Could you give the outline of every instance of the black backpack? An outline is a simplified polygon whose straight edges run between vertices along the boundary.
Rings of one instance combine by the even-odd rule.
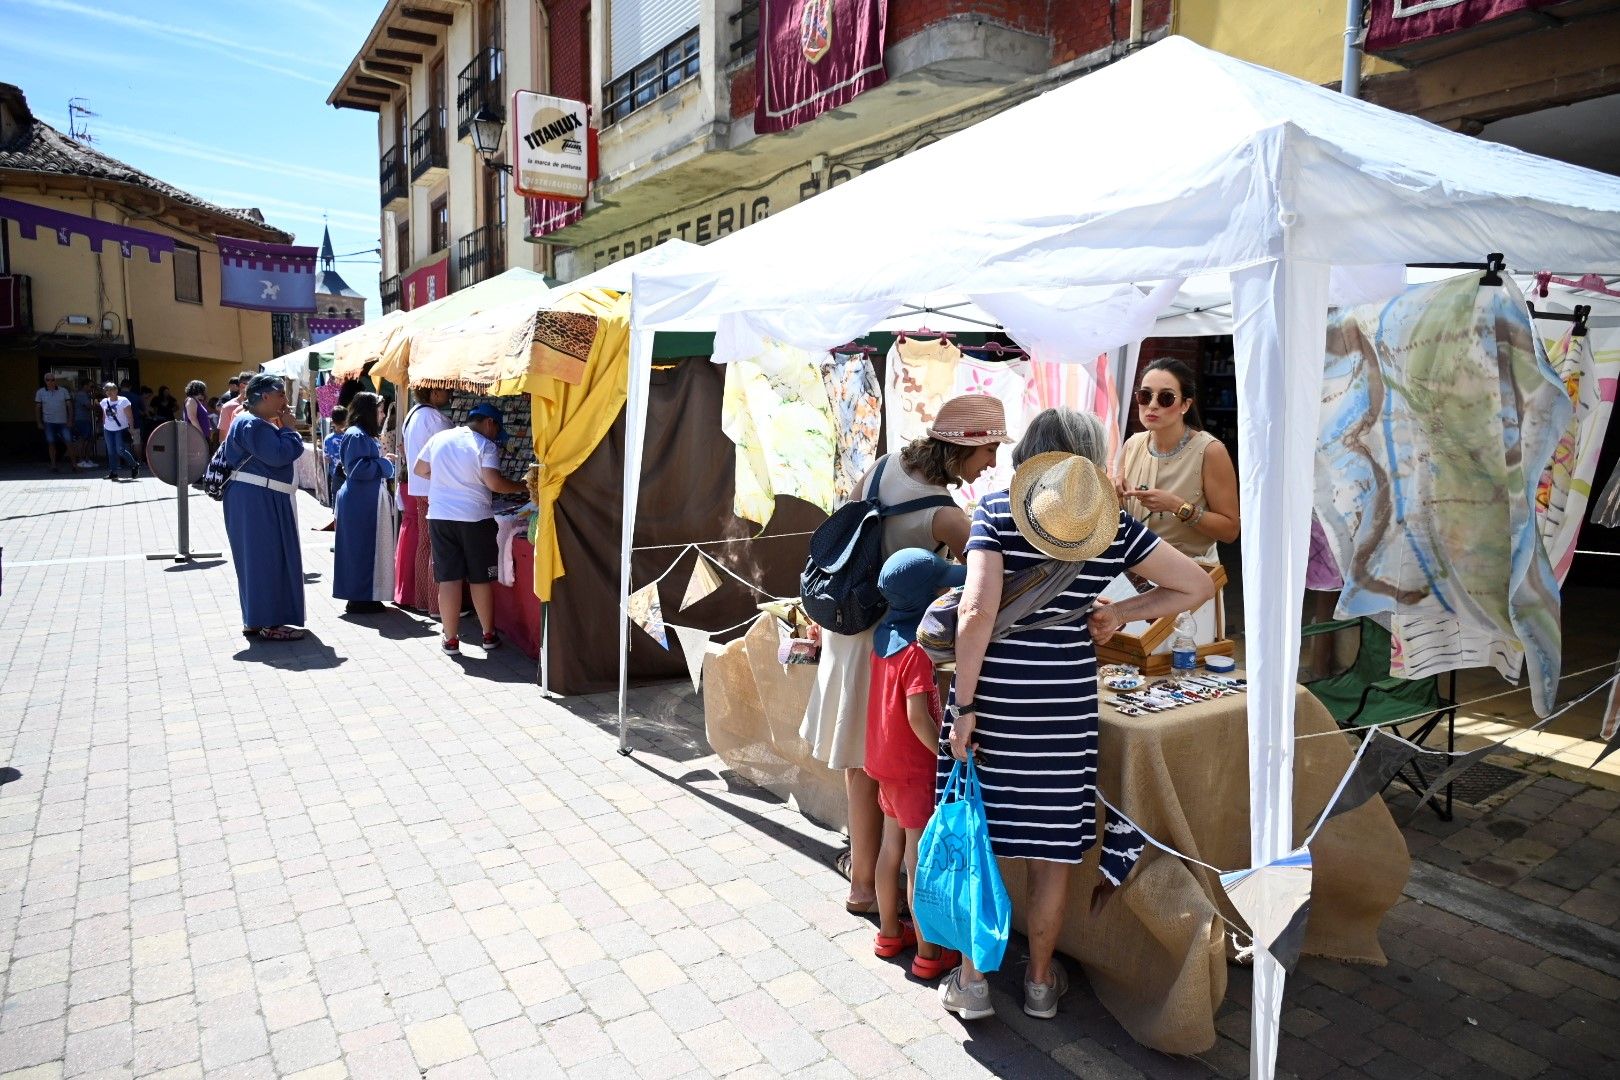
[[[222,500],[225,490],[232,478],[236,468],[228,464],[226,457],[226,444],[223,440],[210,460],[201,479],[201,485],[208,496],[217,501]],[[251,455],[243,463],[252,459]]]
[[[878,577],[883,564],[882,519],[920,510],[956,505],[949,496],[929,496],[886,507],[877,497],[888,456],[879,461],[867,489],[867,498],[849,501],[816,529],[809,542],[809,555],[801,577],[801,599],[805,613],[826,631],[855,636],[875,625],[888,607],[878,588]]]

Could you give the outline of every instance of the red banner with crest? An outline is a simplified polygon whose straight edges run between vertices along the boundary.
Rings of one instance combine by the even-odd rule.
[[[1372,0],[1366,42],[1367,52],[1376,52],[1452,33],[1523,11],[1551,6],[1564,0]]]
[[[785,131],[847,103],[859,94],[886,82],[884,63],[887,0],[761,0],[756,69],[759,91],[755,114],[755,132],[761,134]]]

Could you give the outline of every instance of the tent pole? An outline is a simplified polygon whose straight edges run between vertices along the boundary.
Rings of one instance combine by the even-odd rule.
[[[1242,551],[1249,694],[1247,699],[1250,784],[1251,867],[1260,868],[1290,853],[1293,845],[1294,723],[1302,599],[1314,486],[1314,462],[1325,343],[1329,266],[1318,263],[1297,263],[1284,254],[1275,261],[1232,273],[1234,344],[1239,410],[1239,494],[1245,521]],[[1274,1076],[1285,971],[1263,947],[1255,948],[1250,1076],[1262,1080]]]

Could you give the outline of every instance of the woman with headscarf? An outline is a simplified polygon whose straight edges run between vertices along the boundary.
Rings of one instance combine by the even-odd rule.
[[[347,601],[347,614],[374,614],[384,609],[384,600],[392,597],[394,585],[394,506],[384,481],[394,477],[394,466],[381,456],[377,437],[381,432],[382,399],[372,392],[357,393],[348,408],[348,426],[339,444],[338,459],[345,476],[334,506],[337,519],[333,589],[333,597]]]
[[[242,394],[242,406],[225,439],[225,462],[234,470],[224,492],[223,505],[226,528],[237,575],[244,634],[273,641],[302,639],[305,618],[304,583],[295,508],[294,464],[305,449],[281,380],[269,374],[252,375]]]
[[[945,549],[960,559],[969,535],[969,516],[950,499],[949,485],[971,483],[994,465],[1000,445],[1010,442],[1002,402],[986,395],[960,395],[942,404],[928,433],[876,462],[852,492],[853,499],[864,499],[879,468],[878,495],[885,507],[932,498],[933,504],[882,519],[882,552],[885,558],[904,548]],[[845,908],[858,915],[876,912],[876,869],[884,817],[878,802],[878,785],[864,771],[873,630],[854,635],[823,633],[821,661],[800,731],[816,759],[845,774],[850,845],[846,863],[841,855],[839,867],[851,881]]]

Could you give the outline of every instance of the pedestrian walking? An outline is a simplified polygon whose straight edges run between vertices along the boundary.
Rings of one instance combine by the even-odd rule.
[[[104,397],[99,404],[102,420],[102,430],[108,458],[108,480],[116,480],[119,464],[127,462],[129,480],[136,480],[140,468],[129,444],[135,422],[132,404],[129,399],[121,394],[116,383],[109,381],[104,384]]]
[[[384,481],[394,477],[394,465],[381,456],[378,437],[381,433],[382,399],[376,393],[358,393],[348,408],[348,426],[338,446],[338,463],[344,479],[334,504],[337,517],[333,586],[334,598],[346,600],[348,614],[380,613],[394,589],[394,503]]]
[[[304,637],[305,606],[303,573],[295,510],[294,463],[305,450],[281,381],[272,375],[252,376],[240,396],[243,411],[225,441],[226,463],[234,470],[223,494],[225,525],[237,578],[244,634],[272,641],[295,640]]]
[[[93,395],[93,384],[89,378],[80,376],[72,395],[72,429],[73,447],[78,459],[76,463],[78,468],[95,468],[94,455],[96,400]]]
[[[43,378],[43,385],[35,394],[36,424],[44,434],[51,470],[56,473],[62,471],[58,456],[59,448],[76,466],[77,462],[71,444],[72,396],[66,388],[60,385],[56,374],[48,371]]]
[[[482,642],[485,650],[497,648],[500,642],[493,628],[493,583],[498,577],[497,527],[494,520],[492,493],[513,494],[527,491],[524,485],[507,479],[499,470],[499,444],[505,438],[499,409],[485,403],[472,408],[465,426],[447,429],[429,439],[411,473],[430,482],[427,517],[442,624],[442,650],[447,653],[458,653],[462,582],[467,582],[483,633]],[[344,528],[340,515],[339,533]]]

